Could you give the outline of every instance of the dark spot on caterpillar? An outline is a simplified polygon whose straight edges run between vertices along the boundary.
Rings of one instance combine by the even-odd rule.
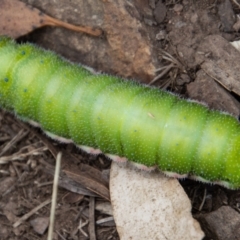
[[[4,81],[7,82],[10,80],[8,78],[4,78]]]
[[[24,51],[22,51],[21,54],[24,55],[27,53]]]

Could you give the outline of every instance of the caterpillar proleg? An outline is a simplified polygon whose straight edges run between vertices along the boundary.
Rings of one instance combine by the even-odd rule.
[[[14,113],[23,120],[39,126],[53,137],[73,142],[87,151],[97,154],[101,152],[118,161],[124,161],[128,160],[149,168],[157,166],[161,170],[170,176],[185,177],[187,176],[198,180],[220,184],[228,188],[236,189],[240,187],[240,127],[238,121],[229,114],[211,110],[204,106],[195,102],[182,99],[170,93],[132,81],[123,80],[117,77],[103,74],[95,75],[80,65],[75,65],[48,51],[43,50],[31,44],[18,44],[6,37],[0,37],[0,107]]]

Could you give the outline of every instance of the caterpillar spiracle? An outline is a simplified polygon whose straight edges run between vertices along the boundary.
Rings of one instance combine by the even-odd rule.
[[[202,181],[216,183],[232,189],[240,188],[240,126],[237,120],[229,114],[211,110],[206,107],[193,101],[181,99],[170,93],[132,81],[123,80],[117,77],[102,74],[94,75],[84,67],[70,63],[50,51],[43,50],[31,44],[17,44],[12,40],[6,37],[0,37],[0,106],[4,109],[14,113],[22,119],[40,127],[52,137],[68,142],[73,142],[81,148],[94,154],[103,153],[114,160],[121,161],[129,160],[140,166],[157,167],[169,176],[188,177]]]

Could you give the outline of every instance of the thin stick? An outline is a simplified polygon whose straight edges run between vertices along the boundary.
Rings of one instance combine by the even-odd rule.
[[[206,198],[207,191],[205,187],[204,192],[204,194],[202,202],[199,208],[199,211],[201,211],[205,202]]]
[[[27,156],[32,155],[41,155],[43,151],[49,150],[48,149],[48,148],[44,146],[45,147],[39,147],[41,148],[34,149],[26,153],[22,153],[24,148],[26,147],[23,147],[22,149],[15,153],[9,156],[6,156],[0,157],[0,164],[5,164],[9,162],[10,161],[20,160],[24,160]]]
[[[100,29],[99,29],[87,26],[78,26],[67,23],[51,17],[49,16],[45,16],[45,18],[43,20],[43,25],[49,25],[62,27],[75,31],[79,32],[83,32],[93,36],[99,36],[104,32]]]
[[[236,1],[238,0],[233,0],[233,1],[240,9],[240,4]]]
[[[47,200],[40,204],[40,205],[33,209],[22,217],[17,221],[13,224],[14,229],[15,228],[22,224],[22,223],[38,211],[38,210],[47,205],[51,202],[51,199],[47,199]]]
[[[90,240],[96,240],[95,227],[95,199],[94,197],[90,197],[89,208],[89,236]]]
[[[52,240],[53,238],[53,233],[55,217],[55,213],[57,201],[57,197],[58,183],[60,170],[62,154],[63,153],[59,152],[56,159],[56,163],[54,179],[53,186],[52,201],[50,217],[50,223],[48,233],[48,240]]]
[[[163,69],[165,70],[161,72],[163,73],[161,73],[154,78],[149,84],[150,85],[157,81],[157,80],[163,76],[171,70],[174,66],[174,64],[171,64],[165,67],[167,68]]]
[[[5,152],[6,152],[15,144],[26,136],[29,132],[30,131],[23,132],[26,130],[22,129],[21,129],[17,135],[9,142],[7,144],[2,150],[0,154],[1,157]]]

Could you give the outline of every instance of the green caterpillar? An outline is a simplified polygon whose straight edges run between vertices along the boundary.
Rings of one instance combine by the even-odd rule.
[[[51,52],[42,50],[30,44],[19,45],[6,37],[0,37],[0,106],[9,111],[13,112],[23,120],[39,126],[51,136],[56,139],[67,142],[72,141],[86,151],[97,154],[102,152],[112,159],[118,161],[124,161],[129,160],[144,168],[158,167],[169,176],[182,177],[189,177],[206,182],[212,182],[234,189],[240,188],[240,126],[237,120],[228,114],[210,110],[206,107],[193,101],[183,100],[174,95],[149,86],[141,85],[133,81],[127,81],[110,75],[94,75],[84,67],[70,63]]]

